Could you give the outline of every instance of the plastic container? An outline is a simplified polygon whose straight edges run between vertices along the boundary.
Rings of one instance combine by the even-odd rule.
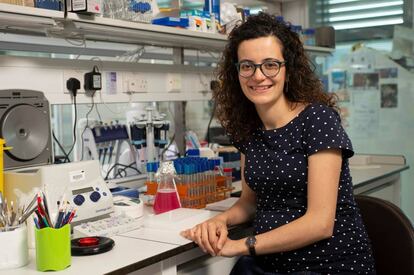
[[[58,229],[47,227],[40,229],[35,228],[36,252],[36,265],[38,271],[46,271],[51,270],[55,271],[62,270],[66,268],[71,265],[71,252],[70,229],[70,224],[66,224],[66,225]]]
[[[188,28],[189,24],[189,19],[187,18],[169,17],[164,17],[160,18],[154,19],[152,21],[152,24],[161,25],[167,26],[174,27]]]
[[[309,29],[304,29],[302,33],[303,44],[306,45],[310,46],[314,46],[316,45],[315,38],[315,29],[311,28],[307,28]]]
[[[232,168],[224,168],[223,170],[223,174],[225,178],[225,188],[226,188],[228,192],[225,192],[225,196],[226,198],[230,197],[230,195],[232,188]]]
[[[12,227],[5,229],[0,230],[0,269],[8,269],[17,268],[23,266],[27,264],[29,259],[28,253],[27,230],[26,225],[22,225],[17,227]]]
[[[211,14],[212,13],[213,13],[218,16],[218,20],[220,21],[220,0],[205,0],[204,11],[205,11]]]
[[[226,179],[226,185],[225,183],[226,188],[232,188],[232,170],[234,169],[230,168],[224,168],[223,171],[223,173]]]
[[[157,181],[155,177],[155,173],[157,172],[158,166],[158,162],[148,162],[146,166],[147,171],[147,175],[146,182],[147,190],[146,195],[150,195],[155,196],[155,195],[157,191],[158,187]]]

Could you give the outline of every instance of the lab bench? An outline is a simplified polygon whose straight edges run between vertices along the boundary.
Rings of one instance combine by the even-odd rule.
[[[59,272],[58,274],[138,274],[182,275],[187,274],[228,274],[236,258],[210,257],[202,252],[194,242],[182,238],[179,234],[179,230],[153,229],[145,227],[112,237],[115,241],[115,246],[111,251],[93,256],[72,257],[72,265],[68,268]],[[364,194],[387,199],[400,206],[400,190],[401,186],[400,173],[409,168],[403,156],[373,155],[357,155],[350,159],[350,167],[353,180],[355,194]],[[0,270],[0,274],[16,275],[33,274],[42,274],[36,270],[35,251],[30,249],[30,261],[28,265],[18,269],[10,270]],[[251,230],[250,225],[246,224],[229,230],[229,237],[236,239],[248,235]],[[235,187],[240,189],[240,182],[236,182]],[[211,216],[218,214],[212,210]]]
[[[210,274],[222,274],[230,271],[235,259],[219,257],[212,258],[202,252],[195,243],[180,236],[178,230],[162,230],[143,227],[139,229],[111,237],[115,242],[114,248],[108,252],[96,255],[78,257],[72,255],[72,262],[71,266],[58,272],[58,274],[133,274],[141,275],[156,274],[164,275],[183,274],[200,274],[199,272],[193,273],[189,270],[193,270],[192,261],[199,261],[198,268],[203,268],[203,264],[208,269]],[[35,250],[30,248],[29,255],[30,260],[28,265],[18,269],[0,270],[0,274],[16,275],[31,274],[45,274],[36,270]],[[229,230],[229,236],[234,239],[242,238],[251,232],[251,226],[248,224],[244,224]],[[219,213],[211,211],[211,217]],[[228,271],[222,269],[227,267]]]

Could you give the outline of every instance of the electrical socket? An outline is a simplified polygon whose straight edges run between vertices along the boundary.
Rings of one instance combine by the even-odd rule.
[[[172,73],[168,73],[167,76],[167,92],[180,92],[182,89],[182,79],[181,74]]]
[[[125,87],[127,93],[144,93],[148,92],[148,81],[144,75],[139,73],[125,73],[123,76],[124,87]]]
[[[79,80],[80,82],[80,88],[77,92],[78,94],[81,93],[85,93],[84,88],[84,75],[86,72],[87,71],[77,70],[64,70],[63,73],[63,90],[65,94],[70,94],[69,90],[67,90],[66,85],[66,81],[71,78],[75,78]]]

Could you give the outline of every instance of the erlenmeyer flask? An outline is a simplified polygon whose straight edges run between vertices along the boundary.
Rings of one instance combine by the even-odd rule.
[[[181,207],[179,197],[176,186],[175,181],[176,172],[172,161],[168,161],[166,162],[161,162],[159,169],[156,176],[157,177],[158,187],[153,208],[155,213],[158,214],[166,212]]]

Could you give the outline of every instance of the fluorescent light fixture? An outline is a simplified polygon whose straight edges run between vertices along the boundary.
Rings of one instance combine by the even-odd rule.
[[[343,7],[329,9],[328,12],[330,13],[334,13],[345,12],[361,10],[379,8],[385,7],[398,6],[403,5],[403,1],[392,1],[388,2],[376,3],[360,5],[355,5]]]
[[[357,28],[372,27],[377,26],[390,25],[401,24],[404,22],[402,18],[394,18],[390,19],[383,19],[367,21],[358,22],[340,23],[331,25],[333,26],[335,30],[352,29]]]
[[[3,27],[7,27],[11,29],[15,27],[24,27],[35,29],[39,31],[39,29],[44,29],[55,25],[55,21],[51,18],[42,17],[38,16],[25,15],[21,15],[9,13],[4,13],[0,12],[0,22]]]
[[[398,10],[385,11],[381,12],[375,12],[359,14],[346,15],[342,16],[334,16],[329,18],[329,22],[334,22],[350,20],[354,20],[379,17],[404,14],[402,9],[398,9]]]
[[[329,5],[341,4],[345,3],[358,2],[362,0],[331,0],[329,1],[328,2]]]
[[[198,49],[212,51],[220,51],[224,48],[227,37],[223,35],[197,32],[153,25],[143,24],[138,24],[131,22],[126,22],[121,24],[130,24],[132,27],[125,27],[113,25],[105,25],[89,22],[83,22],[73,21],[74,24],[78,32],[84,36],[86,40],[92,40],[116,42],[120,43],[139,44],[175,47],[183,47],[191,49]]]

